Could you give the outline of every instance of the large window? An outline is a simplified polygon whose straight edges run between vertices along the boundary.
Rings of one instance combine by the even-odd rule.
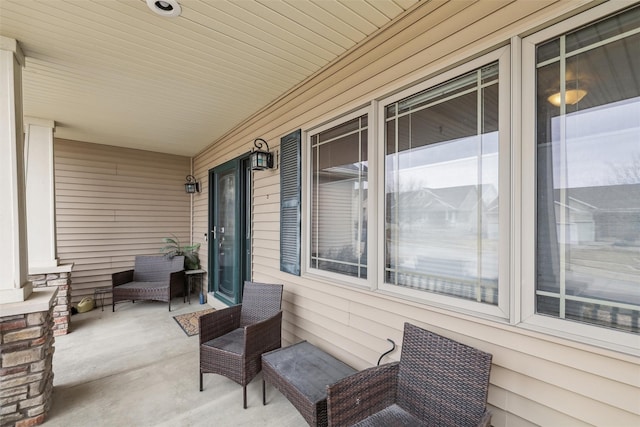
[[[310,268],[361,278],[367,278],[367,183],[368,118],[366,113],[329,128],[310,135],[311,163],[311,217]]]
[[[385,221],[384,256],[385,262],[384,279],[387,284],[494,305],[498,305],[500,188],[499,180],[499,62],[495,61],[440,84],[385,105],[384,144],[384,205]]]
[[[308,216],[306,235],[307,271],[337,279],[339,274],[344,282],[353,283],[419,300],[449,305],[502,318],[508,317],[508,264],[500,259],[508,255],[509,229],[509,163],[508,90],[509,48],[505,47],[382,100],[362,109],[307,132],[306,156],[307,160]]]
[[[536,74],[536,191],[535,310],[537,314],[638,333],[640,303],[640,6],[631,9],[537,44],[535,48]]]
[[[316,273],[345,278],[341,283],[358,283],[376,291],[542,331],[637,353],[640,313],[640,5],[625,9],[615,2],[607,2],[520,39],[513,36],[510,44],[414,84],[391,94],[374,94],[370,106],[307,132],[306,214],[306,267]]]

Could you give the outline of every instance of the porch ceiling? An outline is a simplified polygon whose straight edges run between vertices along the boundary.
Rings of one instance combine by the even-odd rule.
[[[24,115],[56,121],[55,137],[190,156],[194,155],[221,136],[412,7],[417,0],[180,0],[182,15],[176,18],[161,17],[150,10],[144,0],[0,0],[0,35],[18,40],[26,57],[23,79]]]

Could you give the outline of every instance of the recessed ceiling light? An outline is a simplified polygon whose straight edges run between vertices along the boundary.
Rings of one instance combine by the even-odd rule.
[[[147,6],[154,12],[159,15],[166,17],[178,17],[181,13],[181,7],[177,0],[146,0]]]

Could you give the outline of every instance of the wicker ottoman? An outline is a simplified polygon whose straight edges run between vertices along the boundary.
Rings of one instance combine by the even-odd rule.
[[[327,426],[327,397],[326,386],[335,382],[356,372],[354,369],[307,342],[303,341],[294,345],[269,352],[262,355],[263,388],[263,404],[266,404],[265,383],[273,384],[296,408],[311,426]]]

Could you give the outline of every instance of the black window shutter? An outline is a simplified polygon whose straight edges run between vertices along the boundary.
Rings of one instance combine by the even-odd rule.
[[[300,275],[301,241],[301,130],[297,130],[281,138],[280,180],[281,184],[280,247],[280,270],[295,275]]]

